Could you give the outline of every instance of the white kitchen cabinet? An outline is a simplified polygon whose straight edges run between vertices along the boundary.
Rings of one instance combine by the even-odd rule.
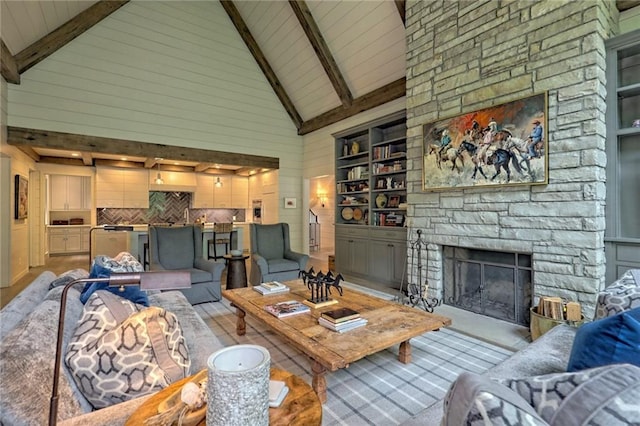
[[[239,176],[232,176],[231,181],[232,181],[231,190],[231,207],[243,209],[247,209],[249,204],[248,201],[249,200],[248,191],[249,186],[247,177]]]
[[[149,208],[149,172],[145,169],[130,169],[98,168],[96,174],[96,199],[98,208],[108,207],[113,208]]]
[[[215,178],[213,175],[201,174],[196,174],[196,189],[193,195],[192,204],[192,208],[214,208],[214,184]]]
[[[49,254],[76,253],[89,252],[89,246],[88,242],[89,236],[89,227],[61,227],[49,227]]]
[[[59,175],[49,175],[50,188],[49,197],[49,206],[50,210],[72,210],[76,211],[85,210],[90,210],[91,202],[90,177]]]

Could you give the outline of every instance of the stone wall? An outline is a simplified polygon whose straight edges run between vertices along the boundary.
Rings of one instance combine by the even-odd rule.
[[[442,246],[453,246],[533,254],[534,295],[556,295],[582,302],[586,317],[592,316],[596,292],[604,287],[605,263],[604,249],[605,207],[605,40],[614,33],[617,13],[613,2],[589,0],[581,2],[578,8],[574,1],[558,0],[526,1],[408,1],[407,6],[407,98],[409,161],[409,209],[410,239],[415,239],[415,229],[422,229],[428,242],[428,279],[431,295],[442,296]],[[548,95],[548,185],[474,188],[424,192],[422,188],[422,124],[507,102],[546,91]]]

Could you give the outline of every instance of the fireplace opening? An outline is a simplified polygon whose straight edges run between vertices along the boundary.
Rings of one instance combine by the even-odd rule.
[[[444,247],[443,299],[446,304],[469,311],[529,327],[532,296],[532,263],[530,254],[513,253],[453,247]]]

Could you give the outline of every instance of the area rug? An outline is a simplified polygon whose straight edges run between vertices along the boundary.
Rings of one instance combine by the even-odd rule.
[[[398,362],[398,345],[365,358],[339,371],[327,373],[327,401],[323,406],[323,425],[395,425],[403,422],[442,398],[455,378],[463,372],[481,373],[510,356],[512,352],[508,350],[448,329],[443,329],[411,339],[412,361],[409,365]],[[279,337],[261,325],[254,318],[247,316],[246,336],[237,336],[235,331],[236,323],[235,308],[231,308],[228,301],[196,305],[195,309],[224,345],[245,344],[261,345],[268,349],[271,355],[272,366],[292,372],[311,384],[310,363],[302,353],[284,343]]]

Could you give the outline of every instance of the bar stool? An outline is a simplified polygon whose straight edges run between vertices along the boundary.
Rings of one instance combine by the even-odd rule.
[[[213,238],[208,240],[208,258],[216,260],[223,258],[224,255],[228,254],[231,249],[232,251],[232,237],[233,223],[215,223],[213,227]],[[218,256],[217,249],[218,245],[225,245],[225,252],[219,255]],[[211,254],[212,248],[213,246],[213,257]]]

